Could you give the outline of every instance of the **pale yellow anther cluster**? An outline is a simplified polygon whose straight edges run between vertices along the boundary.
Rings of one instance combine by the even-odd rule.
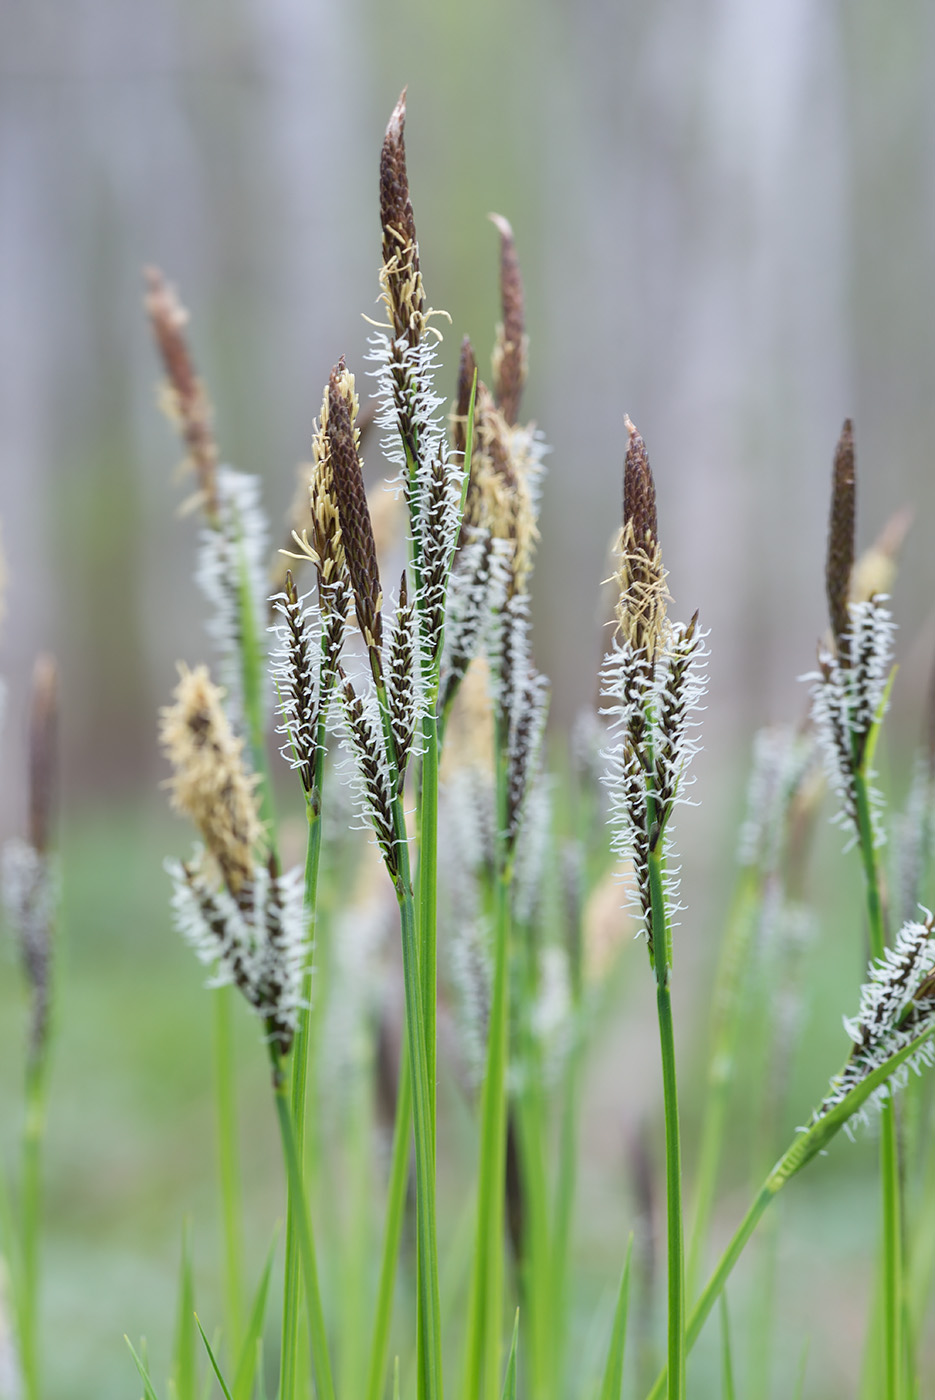
[[[410,241],[405,241],[400,231],[390,225],[384,232],[395,239],[399,246],[390,259],[383,263],[380,270],[381,299],[387,308],[389,327],[394,330],[398,327],[406,327],[411,343],[416,344],[424,338],[427,322],[422,275],[418,263],[415,245]]]
[[[652,663],[665,644],[669,628],[666,613],[669,596],[665,581],[667,576],[662,564],[661,546],[649,537],[646,541],[637,542],[632,521],[628,521],[620,535],[617,548],[620,559],[616,577],[619,585],[619,599],[616,610],[618,637]]]
[[[160,739],[174,770],[168,784],[173,808],[189,816],[200,832],[232,895],[236,898],[252,880],[255,868],[255,853],[263,838],[255,794],[256,776],[246,771],[243,756],[244,741],[235,736],[222,705],[223,691],[212,683],[206,666],[190,670],[182,665],[173,703],[161,710]]]
[[[511,569],[513,593],[525,593],[532,567],[535,545],[539,536],[528,476],[532,461],[530,436],[525,430],[511,428],[495,404],[485,384],[478,383],[475,417],[476,439],[471,465],[471,490],[467,506],[468,522],[488,529],[492,537],[512,541],[514,548]]]
[[[313,523],[312,529],[313,541],[309,542],[307,530],[293,531],[293,537],[303,554],[315,563],[323,584],[330,584],[346,575],[347,568],[333,479],[328,431],[329,391],[326,386],[321,411],[312,440],[312,468],[308,481],[308,501]],[[359,403],[353,374],[345,369],[338,375],[338,386],[347,403],[353,431],[355,448],[359,448],[360,434],[357,422]]]

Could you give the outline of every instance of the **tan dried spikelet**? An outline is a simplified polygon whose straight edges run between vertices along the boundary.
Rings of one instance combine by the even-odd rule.
[[[189,317],[176,292],[158,268],[145,268],[147,291],[144,302],[167,377],[163,405],[168,415],[180,431],[188,453],[188,459],[198,478],[200,501],[210,522],[214,520],[218,510],[217,478],[218,451],[212,425],[213,411],[206,390],[196,373],[184,333]]]
[[[511,226],[504,217],[491,213],[490,218],[499,232],[501,242],[500,259],[501,321],[496,328],[496,340],[493,355],[493,372],[494,392],[497,403],[507,423],[512,426],[517,420],[522,391],[527,377],[528,338],[525,332],[524,299],[522,279]]]
[[[263,836],[255,790],[258,778],[247,771],[243,757],[244,741],[235,736],[222,705],[223,691],[211,682],[207,666],[201,665],[192,670],[180,664],[180,678],[174,694],[175,703],[162,709],[160,717],[160,739],[174,771],[167,783],[172,807],[190,817],[200,832],[233,898],[240,899],[254,877],[257,848],[262,846]]]
[[[471,523],[487,528],[492,537],[512,541],[514,548],[511,570],[510,594],[520,594],[526,591],[533,563],[535,545],[538,538],[534,507],[524,463],[518,461],[513,452],[513,433],[483,382],[478,380],[475,410],[476,445],[472,459],[471,486],[468,503],[472,513]]]
[[[616,614],[618,635],[651,664],[667,633],[666,607],[669,597],[665,583],[666,575],[657,536],[655,489],[644,441],[628,417],[624,419],[629,436],[624,475],[624,521],[619,543],[620,562],[617,574],[619,597]]]

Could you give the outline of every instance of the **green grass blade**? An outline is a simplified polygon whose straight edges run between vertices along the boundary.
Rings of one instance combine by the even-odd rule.
[[[408,1177],[412,1112],[411,1084],[408,1048],[404,1035],[400,1064],[389,1183],[388,1187],[384,1241],[377,1295],[366,1396],[368,1400],[379,1400],[383,1394],[389,1351],[389,1338],[395,1279],[405,1213],[406,1188]]]
[[[609,1348],[600,1391],[600,1400],[620,1400],[622,1390],[629,1302],[632,1246],[634,1237],[631,1231],[628,1241],[615,1310]]]
[[[215,1068],[215,1099],[217,1119],[217,1140],[224,1261],[224,1295],[228,1345],[233,1351],[239,1344],[243,1290],[242,1200],[233,1063],[232,1018],[234,987],[223,986],[212,993]]]
[[[519,1311],[518,1307],[515,1314],[511,1345],[501,1394],[501,1400],[516,1400],[517,1390],[517,1356],[519,1321]]]
[[[736,1392],[734,1382],[733,1365],[726,1292],[722,1292],[720,1298],[721,1342],[722,1374],[722,1388],[723,1400],[736,1400]]]
[[[190,1220],[183,1225],[179,1288],[179,1300],[174,1347],[172,1374],[173,1383],[178,1400],[196,1400],[197,1389],[196,1376],[196,1333],[194,1324],[195,1300],[191,1252],[191,1233]]]
[[[274,1237],[255,1296],[242,1346],[233,1385],[234,1400],[250,1400],[262,1337],[270,1278],[277,1242]]]
[[[125,1334],[125,1340],[144,1384],[144,1388],[145,1400],[159,1400],[152,1383],[146,1366],[143,1361],[134,1348],[128,1337]]]
[[[195,1320],[212,1367],[224,1396],[226,1400],[232,1400],[232,1397],[210,1343],[196,1314]]]

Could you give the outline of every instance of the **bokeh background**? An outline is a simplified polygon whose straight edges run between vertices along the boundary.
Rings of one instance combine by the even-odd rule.
[[[0,0],[0,526],[9,577],[0,658],[9,694],[0,750],[0,835],[22,825],[26,693],[33,655],[49,647],[62,663],[66,908],[53,1143],[48,1304],[60,1341],[48,1359],[57,1395],[118,1395],[133,1385],[119,1334],[169,1335],[179,1198],[210,1216],[210,1141],[199,1198],[190,1188],[191,1140],[205,1136],[204,1065],[177,1027],[199,1024],[198,975],[168,929],[160,854],[188,839],[164,818],[154,714],[172,688],[175,662],[204,656],[203,607],[190,582],[195,522],[179,518],[178,444],[156,408],[157,367],[141,308],[143,264],[162,265],[192,310],[192,342],[215,403],[223,456],[262,477],[274,534],[286,512],[328,369],[342,352],[361,375],[379,262],[376,171],[383,126],[403,84],[409,84],[408,164],[429,301],[452,314],[442,357],[452,384],[460,335],[470,333],[483,363],[497,314],[495,209],[512,220],[526,283],[531,372],[525,405],[551,443],[534,603],[537,664],[553,678],[555,744],[593,694],[601,641],[598,591],[619,506],[625,411],[645,435],[657,478],[661,534],[676,606],[712,627],[711,695],[698,783],[706,806],[683,821],[687,893],[701,932],[684,959],[685,1024],[701,1026],[711,952],[730,869],[734,813],[752,730],[763,721],[797,717],[823,616],[822,564],[831,453],[844,415],[856,419],[862,545],[904,504],[915,512],[895,593],[900,666],[888,763],[898,787],[922,714],[935,633],[935,392],[935,9],[923,0],[757,0],[473,0],[469,6],[418,0]],[[851,1394],[865,1296],[840,1281],[874,1232],[859,1195],[838,1216],[843,1265],[824,1292],[846,1315],[816,1363],[816,1394]],[[2,963],[2,1142],[15,1141],[21,1024],[15,966]],[[860,961],[856,948],[829,1024],[815,1033],[823,1057],[804,1090],[806,1103],[840,1053],[839,1013],[851,1005]],[[793,1250],[819,1230],[827,1200],[808,1184]],[[850,890],[826,902],[831,922],[859,924],[855,869]],[[816,954],[814,978],[834,979]]]

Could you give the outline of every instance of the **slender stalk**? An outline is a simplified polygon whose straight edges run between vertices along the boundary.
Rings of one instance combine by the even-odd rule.
[[[507,762],[505,741],[498,723],[496,748],[498,832],[495,895],[494,970],[488,1036],[487,1061],[482,1093],[475,1266],[469,1311],[464,1400],[474,1400],[498,1394],[499,1349],[503,1301],[503,1251],[506,1126],[506,1097],[505,1090],[509,1016],[509,968],[511,933],[510,897],[512,873],[507,850]]]
[[[232,1010],[235,988],[222,985],[213,994],[213,1015],[218,1156],[224,1253],[224,1287],[229,1355],[237,1356],[242,1330],[243,1274],[242,1203],[233,1069]]]
[[[296,1231],[305,1284],[304,1293],[309,1340],[316,1389],[319,1400],[335,1400],[335,1394],[319,1286],[313,1232],[306,1199],[303,1176],[288,1097],[287,1075],[275,1050],[271,1045],[270,1052],[273,1071],[274,1096],[291,1199],[290,1225]]]
[[[430,700],[429,708],[422,722],[423,753],[421,769],[419,875],[419,943],[431,1130],[432,1159],[434,1164],[436,1149],[436,1102],[437,1096],[436,1053],[437,949],[437,843],[439,756],[439,735],[434,700]]]
[[[552,1294],[550,1321],[551,1350],[550,1369],[552,1397],[556,1400],[564,1393],[564,1355],[567,1336],[567,1281],[569,1242],[575,1195],[577,1159],[576,1149],[580,1101],[579,1084],[584,1057],[584,1036],[580,1021],[580,1007],[575,1006],[573,1038],[566,1065],[559,1150],[558,1177],[556,1184],[552,1241],[550,1280]]]
[[[691,1300],[694,1296],[708,1232],[724,1145],[729,1097],[734,1077],[734,1069],[743,1002],[741,995],[742,979],[747,966],[757,898],[757,872],[747,869],[742,872],[729,916],[714,986],[714,1019],[694,1197],[693,1221],[688,1250],[686,1273],[686,1299]]]
[[[45,1130],[45,1056],[29,1063],[26,1076],[25,1099],[25,1117],[22,1146],[22,1187],[21,1191],[22,1271],[19,1306],[21,1358],[27,1400],[38,1400],[40,1393],[38,1336],[39,1249],[42,1187],[42,1148]]]
[[[407,1032],[412,1093],[416,1167],[419,1304],[425,1363],[423,1380],[425,1400],[442,1400],[442,1371],[434,1176],[430,1098],[415,917],[404,816],[401,799],[394,801],[394,820],[397,836],[398,881],[397,888],[401,927]]]
[[[903,1315],[901,1216],[901,1191],[894,1103],[891,1098],[882,1105],[880,1146],[883,1252],[883,1307],[885,1394],[886,1400],[900,1400],[903,1351],[902,1321]],[[862,865],[864,871],[871,954],[874,960],[882,960],[885,952],[886,936],[869,796],[864,768],[854,773]]]
[[[384,1393],[389,1351],[389,1337],[395,1279],[404,1219],[412,1118],[412,1095],[408,1047],[404,1042],[400,1066],[387,1198],[386,1220],[369,1365],[366,1400],[379,1400]]]
[[[881,1085],[885,1083],[904,1062],[918,1050],[930,1032],[905,1046],[862,1080],[836,1105],[796,1137],[772,1169],[739,1226],[689,1316],[685,1329],[685,1352],[690,1352],[732,1270],[768,1205],[785,1184],[826,1148],[839,1131]],[[668,1367],[663,1367],[646,1400],[658,1400],[665,1393]]]
[[[685,1343],[684,1320],[685,1296],[684,1251],[681,1193],[681,1154],[675,1054],[670,984],[671,978],[671,932],[665,903],[660,836],[649,855],[649,873],[655,965],[657,980],[657,1008],[662,1066],[666,1139],[667,1247],[668,1296],[668,1400],[680,1400],[685,1392]]]
[[[280,1400],[291,1400],[295,1393],[297,1368],[300,1300],[299,1258],[294,1217],[295,1208],[290,1185],[287,1192],[287,1212],[280,1390]],[[304,976],[301,1004],[292,1055],[291,1110],[299,1162],[304,1180],[304,1158],[306,1131],[306,1108],[311,1038],[310,1032],[313,968],[311,960]],[[322,835],[321,796],[324,765],[325,723],[321,719],[318,728],[313,788],[306,801],[308,826],[307,837],[304,902],[307,932],[314,951],[317,916],[317,897]]]

